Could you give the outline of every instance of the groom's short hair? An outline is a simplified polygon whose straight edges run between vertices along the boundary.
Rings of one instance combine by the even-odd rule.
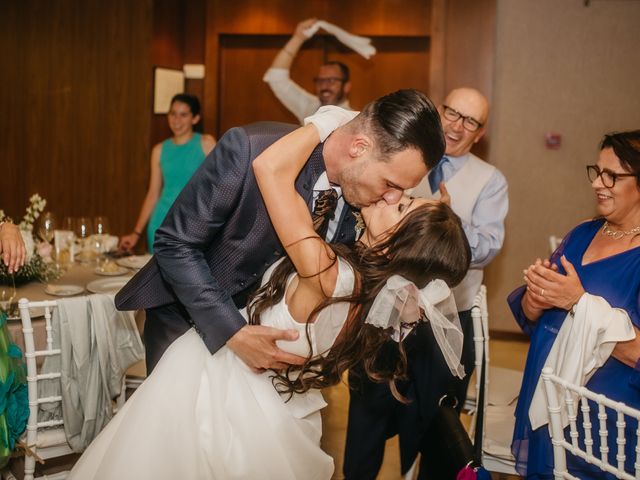
[[[426,95],[414,89],[402,89],[384,96],[366,105],[358,116],[353,120],[353,129],[363,129],[373,137],[380,155],[385,158],[389,155],[410,148],[419,150],[428,169],[432,169],[440,160],[444,154],[445,148],[445,142],[439,114],[436,107]]]

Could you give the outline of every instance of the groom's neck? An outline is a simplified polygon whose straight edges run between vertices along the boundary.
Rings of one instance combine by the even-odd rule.
[[[350,141],[350,136],[342,127],[335,131],[325,140],[322,151],[328,179],[333,184],[339,185],[339,175],[345,165],[345,163],[349,158],[348,152]]]

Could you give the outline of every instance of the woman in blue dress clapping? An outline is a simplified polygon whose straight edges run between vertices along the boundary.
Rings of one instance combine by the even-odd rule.
[[[627,311],[636,332],[636,339],[617,343],[611,355],[587,382],[586,387],[635,408],[640,408],[640,338],[637,334],[640,322],[640,130],[604,135],[597,164],[586,167],[596,198],[599,217],[579,225],[566,235],[562,243],[549,260],[538,260],[525,271],[526,284],[512,292],[508,300],[516,320],[526,334],[532,337],[516,413],[516,423],[512,447],[519,473],[531,479],[553,479],[553,457],[551,441],[547,425],[532,430],[529,414],[532,398],[542,369],[565,318],[584,293],[604,298],[610,307]],[[580,478],[614,478],[570,454],[567,459],[569,471]],[[609,462],[615,465],[617,448],[615,442],[615,417],[609,419]],[[633,471],[635,442],[626,442],[626,470]],[[628,422],[626,428],[630,433],[637,428],[636,422]],[[600,439],[594,434],[594,452],[598,452]],[[591,410],[592,424],[597,425],[597,411]]]

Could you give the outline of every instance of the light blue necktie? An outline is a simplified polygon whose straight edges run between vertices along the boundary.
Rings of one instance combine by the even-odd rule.
[[[431,191],[435,194],[438,190],[440,184],[443,180],[444,176],[443,168],[444,164],[449,160],[445,155],[436,166],[436,167],[429,172],[428,178]]]

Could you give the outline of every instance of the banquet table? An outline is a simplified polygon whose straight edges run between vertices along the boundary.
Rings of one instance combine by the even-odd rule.
[[[118,270],[123,274],[115,276],[97,274],[95,264],[82,264],[77,262],[72,264],[60,278],[47,284],[36,281],[30,282],[17,288],[14,294],[12,287],[0,286],[0,290],[4,290],[6,298],[13,295],[13,301],[17,301],[22,298],[26,298],[31,301],[52,300],[60,300],[64,298],[92,295],[94,293],[104,293],[109,295],[112,299],[117,290],[133,276],[136,270],[122,267]],[[45,344],[45,333],[43,328],[37,328],[44,323],[41,311],[32,312],[36,348],[42,348]],[[19,316],[9,317],[8,326],[15,343],[24,350],[24,342],[21,332],[21,322]],[[77,286],[78,294],[68,296],[52,295],[46,291],[56,291],[56,287],[64,285]],[[145,316],[143,311],[137,311],[134,316],[139,333],[143,330]]]

